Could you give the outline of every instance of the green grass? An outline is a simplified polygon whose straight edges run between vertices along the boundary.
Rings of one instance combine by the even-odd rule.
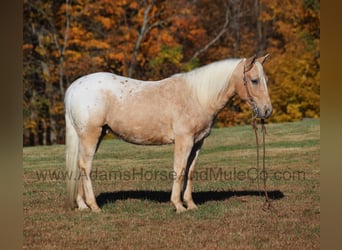
[[[320,120],[307,120],[300,122],[267,125],[266,152],[267,185],[277,214],[263,210],[262,181],[259,188],[255,178],[256,154],[254,133],[250,125],[221,129],[214,129],[203,145],[196,167],[196,179],[194,183],[194,199],[200,209],[177,215],[169,201],[172,183],[172,178],[168,178],[167,174],[172,172],[173,146],[137,146],[117,140],[104,140],[95,158],[93,166],[93,183],[98,202],[102,209],[102,213],[80,212],[64,210],[65,184],[63,180],[65,145],[23,148],[24,182],[24,247],[29,249],[52,248],[80,249],[91,248],[158,249],[162,248],[179,249],[197,248],[216,249],[319,249],[320,229],[320,170],[319,166],[320,154]]]

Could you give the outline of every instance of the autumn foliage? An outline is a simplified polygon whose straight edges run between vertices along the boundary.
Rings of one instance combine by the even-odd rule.
[[[196,67],[226,58],[245,57],[270,53],[272,58],[264,65],[269,79],[270,94],[274,108],[271,122],[293,121],[308,117],[320,117],[320,8],[318,0],[293,0],[289,1],[273,0],[204,0],[192,1],[182,0],[160,1],[126,0],[53,0],[24,0],[24,8],[23,75],[24,145],[64,143],[64,111],[63,100],[65,91],[72,81],[83,75],[98,71],[106,71],[143,80],[155,80],[165,78],[175,73],[190,70]],[[216,123],[218,127],[249,123],[252,114],[245,105],[235,97],[219,115]]]

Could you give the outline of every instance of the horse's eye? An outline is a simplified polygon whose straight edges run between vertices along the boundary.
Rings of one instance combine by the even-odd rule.
[[[254,84],[258,84],[258,79],[253,79],[250,81]]]

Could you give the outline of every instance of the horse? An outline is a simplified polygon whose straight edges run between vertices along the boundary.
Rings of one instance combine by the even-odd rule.
[[[109,131],[128,143],[143,145],[155,145],[174,144],[174,157],[173,166],[174,176],[171,195],[171,201],[175,208],[177,213],[197,208],[192,197],[192,177],[196,160],[205,138],[209,135],[218,112],[223,109],[229,100],[236,94],[252,108],[255,117],[265,119],[271,116],[272,107],[267,87],[267,77],[264,72],[263,65],[269,54],[261,57],[239,58],[226,59],[203,66],[188,72],[176,74],[158,81],[145,81],[129,78],[106,72],[98,72],[83,76],[74,81],[67,89],[64,100],[65,108],[66,134],[66,166],[68,175],[67,184],[67,206],[72,209],[81,210],[87,209],[96,212],[101,211],[96,201],[90,177],[93,159],[102,138]]]

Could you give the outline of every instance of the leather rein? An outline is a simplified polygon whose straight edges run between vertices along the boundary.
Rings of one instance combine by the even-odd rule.
[[[255,135],[256,139],[256,143],[257,167],[257,177],[258,189],[260,190],[259,185],[260,187],[259,180],[259,168],[260,170],[259,163],[259,145],[258,130],[257,123],[258,109],[256,103],[251,95],[249,90],[246,76],[246,72],[247,72],[252,68],[247,68],[245,64],[244,66],[243,75],[243,83],[245,87],[249,102],[252,107],[254,115],[253,116],[253,120],[252,125]],[[261,120],[261,127],[262,135],[263,153],[262,163],[263,179],[263,184],[265,199],[262,210],[263,209],[264,210],[268,209],[271,210],[271,209],[276,212],[276,210],[271,203],[271,201],[268,195],[266,181],[265,160],[266,156],[265,149],[265,137],[267,133],[265,125],[265,121],[262,117]]]

